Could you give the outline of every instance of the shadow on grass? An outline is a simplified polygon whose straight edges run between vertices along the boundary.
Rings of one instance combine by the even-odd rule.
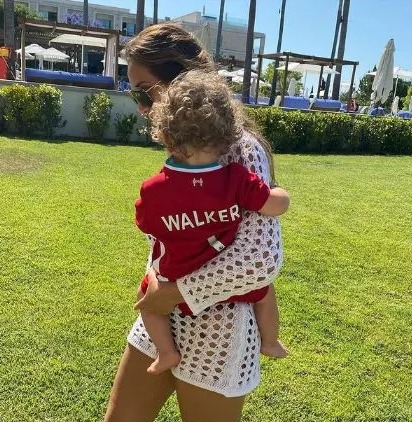
[[[114,140],[100,140],[87,138],[83,138],[71,136],[57,136],[57,135],[52,138],[38,137],[29,137],[6,134],[0,134],[0,137],[7,139],[15,140],[43,142],[52,144],[75,143],[84,143],[101,145],[111,147],[124,146],[134,147],[138,147],[149,148],[153,150],[161,150],[164,148],[157,143],[154,142],[149,139],[143,142],[122,142]]]

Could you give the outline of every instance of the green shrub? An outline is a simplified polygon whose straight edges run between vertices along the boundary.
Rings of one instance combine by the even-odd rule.
[[[2,113],[7,131],[25,136],[35,134],[44,135],[51,137],[54,133],[55,128],[61,126],[61,91],[54,87],[48,85],[28,86],[21,84],[14,84],[0,88],[0,96],[2,100]]]
[[[97,139],[101,139],[108,127],[110,122],[110,116],[113,103],[109,96],[106,93],[102,92],[98,94],[91,94],[91,96],[86,96],[84,104],[84,110],[86,117],[86,125],[88,129],[90,137]]]
[[[31,134],[35,131],[36,123],[36,119],[38,115],[38,109],[36,106],[36,97],[34,94],[33,87],[22,85],[24,84],[14,84],[0,88],[0,95],[3,100],[4,108],[3,113],[6,124],[7,131],[25,136]]]
[[[62,121],[61,111],[62,97],[61,91],[54,87],[46,84],[42,84],[34,88],[38,99],[37,103],[39,108],[39,114],[37,122],[38,127],[37,129],[48,137],[52,137],[56,128],[66,126],[66,121]]]
[[[412,121],[393,117],[374,117],[341,113],[304,112],[300,111],[285,111],[279,108],[269,107],[262,107],[256,108],[246,107],[247,114],[257,123],[263,134],[270,141],[273,151],[285,153],[349,153],[354,154],[358,153],[377,154],[412,154]]]
[[[145,117],[142,121],[142,123],[137,125],[136,132],[140,139],[144,137],[144,142],[140,142],[145,145],[152,145],[150,146],[156,145],[160,145],[156,142],[154,142],[151,136],[151,128],[150,119],[149,119]]]
[[[133,129],[137,121],[137,116],[134,114],[121,115],[116,113],[115,123],[116,135],[117,139],[121,142],[129,142],[131,134],[133,133]]]

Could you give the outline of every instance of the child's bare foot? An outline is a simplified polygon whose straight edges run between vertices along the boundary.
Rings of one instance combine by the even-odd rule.
[[[177,366],[180,361],[181,357],[179,353],[175,350],[171,350],[171,351],[160,353],[153,363],[149,367],[147,370],[148,373],[155,375],[159,374],[176,366]]]
[[[266,356],[276,358],[282,358],[286,357],[289,353],[288,349],[282,344],[280,340],[275,340],[275,342],[268,342],[266,343],[262,341],[261,348],[261,353]]]

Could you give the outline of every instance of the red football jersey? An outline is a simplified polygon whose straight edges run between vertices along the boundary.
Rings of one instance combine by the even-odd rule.
[[[151,265],[159,274],[159,279],[175,280],[196,270],[216,255],[234,240],[238,226],[241,220],[242,210],[259,211],[263,206],[269,197],[270,189],[258,176],[236,162],[225,166],[218,164],[196,167],[177,164],[171,156],[166,162],[161,172],[143,182],[140,193],[140,198],[135,202],[137,226],[145,233],[155,238],[152,247]],[[238,296],[233,300],[252,302],[261,299],[265,294],[254,295],[250,294]],[[146,278],[141,288],[145,292],[147,285]],[[186,305],[184,312],[189,313]]]

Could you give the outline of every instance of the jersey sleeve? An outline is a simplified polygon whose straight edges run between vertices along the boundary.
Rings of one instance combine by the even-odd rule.
[[[146,194],[145,183],[143,183],[140,190],[140,196],[135,202],[135,222],[137,227],[144,233],[150,233],[149,228],[150,219],[148,219],[148,214],[147,209],[148,199]]]
[[[236,175],[236,180],[238,181],[237,202],[241,207],[242,209],[256,212],[260,210],[267,201],[270,194],[270,188],[257,174],[248,170],[240,164],[234,163],[231,165]]]
[[[177,286],[185,301],[195,315],[210,306],[218,302],[224,301],[235,295],[241,295],[268,285],[272,282],[279,272],[283,261],[283,252],[281,236],[281,229],[278,219],[274,217],[268,217],[252,212],[245,212],[234,241],[218,255],[200,268],[177,281]],[[263,148],[252,135],[245,133],[242,138],[226,157],[225,163],[236,162],[260,176],[264,182],[269,185],[271,181],[268,161]]]

